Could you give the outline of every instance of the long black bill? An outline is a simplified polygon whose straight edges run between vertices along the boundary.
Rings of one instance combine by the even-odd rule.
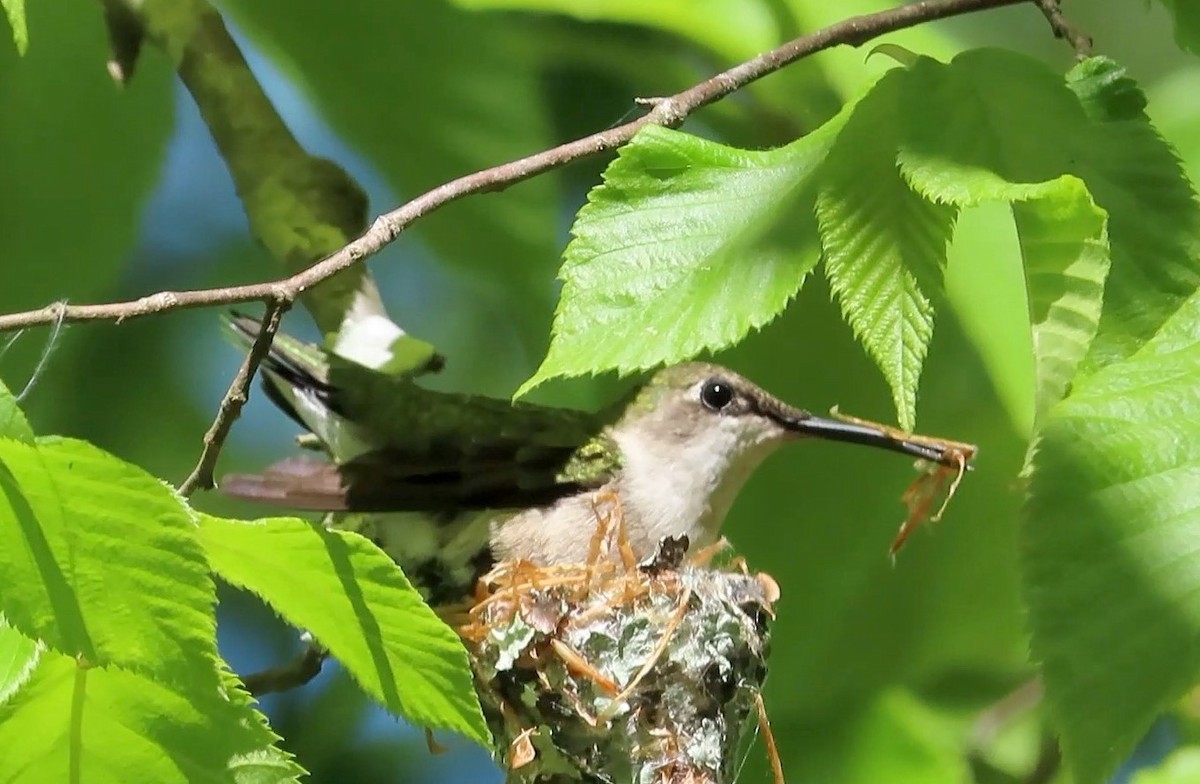
[[[973,458],[977,450],[974,445],[907,434],[883,425],[859,421],[848,421],[818,417],[798,409],[770,411],[770,415],[785,428],[797,434],[881,448],[955,468],[962,467]]]

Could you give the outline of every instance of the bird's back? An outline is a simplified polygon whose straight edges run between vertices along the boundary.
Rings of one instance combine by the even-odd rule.
[[[475,395],[437,392],[423,388],[409,378],[381,373],[285,335],[278,335],[263,366],[265,385],[271,400],[316,436],[329,461],[291,459],[260,475],[227,477],[223,486],[229,494],[298,508],[359,511],[450,511],[535,506],[601,482],[605,417],[581,411],[518,403]],[[244,343],[252,341],[259,325],[250,318],[232,321],[235,334]]]

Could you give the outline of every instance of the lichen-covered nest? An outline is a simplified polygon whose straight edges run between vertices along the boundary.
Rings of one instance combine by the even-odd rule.
[[[510,780],[604,782],[614,784],[732,783],[744,734],[756,725],[747,719],[761,706],[760,689],[765,676],[770,621],[778,590],[771,577],[680,562],[681,547],[672,552],[668,541],[653,564],[636,565],[602,561],[586,566],[537,569],[523,564],[502,564],[482,582],[482,592],[461,632],[472,655],[479,694]]]

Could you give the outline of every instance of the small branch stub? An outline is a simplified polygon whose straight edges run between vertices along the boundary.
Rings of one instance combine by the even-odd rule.
[[[1035,5],[1040,9],[1050,25],[1052,31],[1055,36],[1068,42],[1074,50],[1078,61],[1084,60],[1091,56],[1093,47],[1093,39],[1069,20],[1063,13],[1061,7],[1061,0],[1034,0]]]
[[[268,354],[275,335],[278,331],[282,317],[291,304],[291,298],[280,297],[269,301],[263,317],[258,335],[239,368],[220,404],[217,415],[203,439],[204,445],[197,465],[179,487],[179,493],[187,498],[198,489],[211,489],[215,486],[213,474],[219,454],[232,427],[248,398],[249,390],[258,367]]]
[[[650,567],[629,569],[614,559],[581,566],[538,569],[525,564],[502,564],[482,581],[483,591],[461,632],[471,654],[480,698],[496,741],[497,754],[512,781],[576,781],[633,784],[729,784],[734,781],[739,749],[752,727],[765,673],[775,582],[766,576],[707,568],[659,556]]]

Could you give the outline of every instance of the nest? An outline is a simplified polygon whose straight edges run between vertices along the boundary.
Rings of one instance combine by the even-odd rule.
[[[501,564],[482,580],[476,602],[460,631],[472,656],[479,695],[510,781],[579,781],[612,784],[724,784],[735,779],[738,751],[756,725],[748,719],[755,713],[765,725],[760,689],[766,674],[770,623],[778,589],[773,579],[737,568],[709,568],[712,550],[683,563],[686,542],[668,539],[649,563],[633,564],[625,547],[623,558],[598,558],[587,565],[541,568],[519,563]]]

